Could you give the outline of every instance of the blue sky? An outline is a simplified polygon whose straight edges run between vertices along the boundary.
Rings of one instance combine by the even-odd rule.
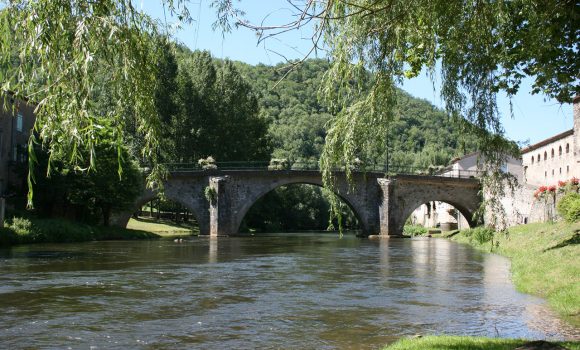
[[[243,61],[250,64],[264,63],[270,65],[284,61],[284,57],[291,59],[302,58],[311,48],[310,29],[296,30],[278,37],[269,39],[261,45],[257,45],[257,35],[247,28],[234,29],[231,33],[224,34],[211,28],[216,18],[216,10],[209,7],[212,0],[191,0],[188,7],[195,23],[175,32],[177,39],[191,49],[209,50],[214,57]],[[506,134],[510,139],[521,142],[528,141],[533,144],[556,134],[572,128],[574,123],[571,104],[561,105],[556,101],[547,99],[541,95],[530,95],[530,80],[523,84],[520,92],[512,100],[514,118],[510,118],[509,101],[506,97],[499,97],[499,105]],[[243,0],[237,3],[246,13],[245,18],[254,24],[275,25],[286,23],[291,17],[292,11],[285,0]],[[438,91],[433,91],[433,83],[424,75],[405,82],[402,88],[414,96],[425,99],[437,106],[442,106]],[[164,12],[160,0],[135,0],[135,4],[151,15],[167,23],[170,27],[175,24],[175,20],[171,18],[168,12]],[[317,57],[325,57],[324,52],[320,52]]]

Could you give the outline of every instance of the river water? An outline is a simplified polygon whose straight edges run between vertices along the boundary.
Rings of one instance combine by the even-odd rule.
[[[419,334],[447,334],[559,339],[578,338],[578,330],[568,328],[549,311],[541,299],[516,292],[509,278],[509,260],[496,255],[483,253],[444,239],[361,239],[348,235],[339,240],[335,234],[285,234],[259,237],[191,238],[180,244],[169,240],[20,246],[0,252],[0,348],[145,349],[244,349],[248,348],[321,349],[377,349],[401,337]]]

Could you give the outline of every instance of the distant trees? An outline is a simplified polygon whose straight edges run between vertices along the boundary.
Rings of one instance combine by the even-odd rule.
[[[214,60],[208,52],[192,52],[183,49],[178,55],[178,70],[174,79],[175,91],[171,103],[176,105],[176,110],[169,120],[164,120],[165,138],[163,148],[168,162],[178,162],[196,163],[199,159],[211,156],[218,161],[259,160],[269,160],[271,149],[268,133],[268,121],[259,115],[258,98],[249,83],[243,79],[232,62],[227,60],[221,61]],[[162,104],[165,102],[159,99],[158,103]]]

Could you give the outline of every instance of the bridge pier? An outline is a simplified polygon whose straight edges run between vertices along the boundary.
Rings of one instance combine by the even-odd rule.
[[[209,200],[209,233],[211,237],[226,236],[235,232],[232,231],[232,217],[230,212],[231,206],[229,199],[227,188],[229,178],[226,176],[222,177],[209,177],[209,192],[206,191],[206,199]]]
[[[403,232],[402,227],[399,227],[396,215],[396,206],[401,204],[397,202],[395,196],[396,180],[388,178],[378,178],[377,181],[380,189],[381,197],[379,205],[379,224],[380,228],[379,235],[383,237],[390,236],[402,236]],[[406,221],[406,218],[402,219]]]

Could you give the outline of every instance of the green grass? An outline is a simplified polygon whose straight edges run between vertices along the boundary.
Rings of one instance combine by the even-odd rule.
[[[392,344],[385,347],[384,350],[474,350],[511,350],[530,342],[529,340],[492,338],[480,337],[444,336],[426,336],[426,337],[406,339],[402,339]],[[580,349],[580,343],[576,342],[552,342],[571,350],[576,350]]]
[[[101,240],[120,240],[143,239],[150,239],[159,238],[160,236],[153,233],[140,230],[134,230],[116,227],[110,227],[94,226],[61,219],[41,219],[31,218],[15,217],[6,221],[6,227],[0,228],[0,246],[8,246],[18,244],[41,243],[60,243],[77,242]]]
[[[128,221],[127,228],[130,229],[151,232],[163,236],[181,236],[186,235],[199,234],[199,227],[192,227],[188,225],[178,224],[170,220],[164,220],[162,219],[158,221],[151,218],[139,217],[138,219],[132,218]]]
[[[509,257],[512,262],[512,279],[517,289],[522,292],[539,296],[547,299],[551,307],[575,326],[580,326],[580,248],[580,223],[571,224],[563,222],[556,223],[536,223],[510,228],[508,235],[496,234],[493,242],[480,244],[472,237],[466,236],[464,230],[450,239],[458,242],[466,243],[483,250],[490,251]]]

